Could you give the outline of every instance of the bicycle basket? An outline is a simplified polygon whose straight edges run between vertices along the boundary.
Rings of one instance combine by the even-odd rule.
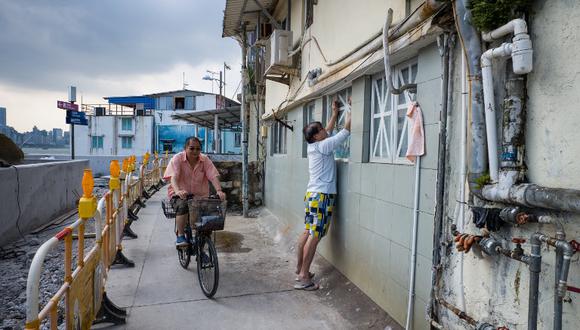
[[[197,199],[189,201],[189,218],[194,220],[197,231],[216,231],[224,229],[226,213],[227,202],[219,199],[207,198]]]
[[[163,199],[161,203],[163,212],[166,218],[170,219],[176,217],[176,211],[173,207],[171,203],[171,200],[167,199]]]

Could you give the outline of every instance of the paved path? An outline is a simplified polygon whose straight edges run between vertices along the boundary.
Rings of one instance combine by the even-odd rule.
[[[132,228],[140,236],[136,240],[124,240],[124,254],[135,262],[136,268],[113,268],[109,274],[107,292],[112,301],[118,305],[127,308],[129,315],[125,326],[105,327],[109,329],[343,329],[359,328],[370,329],[400,328],[391,318],[330,265],[319,256],[315,257],[316,263],[313,268],[323,288],[316,292],[305,292],[292,289],[294,279],[292,273],[295,261],[290,242],[277,236],[276,242],[265,232],[263,223],[275,219],[266,209],[262,209],[258,217],[246,219],[240,216],[228,215],[225,230],[218,233],[216,246],[218,251],[220,271],[219,287],[214,299],[207,299],[199,287],[194,259],[187,270],[180,267],[174,245],[173,221],[166,220],[161,211],[160,200],[167,193],[163,189],[147,201],[147,207],[138,212],[139,220],[133,223]]]

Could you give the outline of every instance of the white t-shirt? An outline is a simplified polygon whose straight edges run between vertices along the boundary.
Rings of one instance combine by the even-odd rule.
[[[307,151],[309,166],[310,179],[307,188],[307,192],[316,192],[330,194],[336,194],[336,168],[334,156],[334,151],[347,139],[350,134],[349,130],[343,129],[335,135],[314,143],[308,144]]]

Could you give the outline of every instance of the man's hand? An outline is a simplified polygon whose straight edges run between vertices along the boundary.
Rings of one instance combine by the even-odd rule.
[[[186,199],[188,194],[187,191],[183,190],[180,190],[175,193],[182,199]]]
[[[332,106],[332,115],[328,122],[326,128],[325,126],[325,130],[329,133],[333,131],[338,118],[339,108],[339,103],[336,97],[333,101]]]
[[[335,98],[333,101],[332,109],[333,115],[338,115],[339,110],[340,106],[339,101]]]
[[[346,111],[345,118],[345,123],[344,128],[350,132],[351,128],[351,114],[352,110],[351,103],[351,98],[349,97],[348,99],[349,107],[351,111]]]
[[[217,191],[217,195],[219,196],[220,200],[224,201],[226,197],[226,195],[223,191],[219,190],[221,191]]]

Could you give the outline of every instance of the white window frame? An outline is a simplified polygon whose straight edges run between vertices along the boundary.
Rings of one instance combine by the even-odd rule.
[[[273,155],[287,155],[287,128],[283,124],[277,121],[272,124],[272,146],[273,150],[272,151]],[[287,122],[287,116],[284,116],[281,121]]]
[[[406,150],[402,150],[404,142],[408,140],[409,123],[406,114],[407,109],[410,103],[415,100],[415,96],[407,90],[403,91],[404,103],[399,103],[400,95],[390,95],[385,78],[385,74],[381,73],[372,77],[371,89],[371,115],[370,146],[369,150],[370,154],[370,162],[384,163],[403,164],[411,165],[412,163],[406,158],[404,154]],[[418,66],[417,59],[413,59],[397,65],[393,67],[392,71],[396,78],[394,83],[396,87],[400,87],[402,81],[405,83],[415,82],[418,71]],[[402,130],[399,134],[398,125],[398,120],[401,115],[404,118]],[[380,133],[375,136],[375,121],[380,118],[377,132]],[[403,78],[403,71],[407,68],[407,76]],[[386,124],[386,118],[391,118],[390,122]],[[415,76],[413,82],[413,71]]]
[[[122,117],[121,120],[121,130],[124,131],[132,131],[133,129],[133,118],[131,117]],[[127,126],[124,124],[128,122],[129,123],[128,128],[124,127]]]
[[[121,137],[121,148],[124,149],[132,149],[133,147],[133,138],[130,136],[125,136]],[[129,141],[129,142],[127,147],[125,141]]]
[[[333,94],[326,95],[326,108],[324,111],[323,121],[327,121],[322,123],[324,127],[328,124],[328,120],[332,117],[332,107],[334,99],[337,98],[341,104],[339,108],[338,119],[333,132],[329,132],[330,134],[334,134],[341,130],[344,126],[346,110],[350,111],[350,107],[348,103],[348,99],[352,96],[352,85]],[[335,151],[335,159],[340,160],[348,161],[351,155],[350,150],[350,136],[345,141],[340,148]],[[348,152],[348,155],[344,155],[343,151],[344,152]]]
[[[241,132],[234,132],[234,147],[237,148],[241,147]]]
[[[104,138],[101,134],[101,136],[91,136],[91,149],[104,149]]]

